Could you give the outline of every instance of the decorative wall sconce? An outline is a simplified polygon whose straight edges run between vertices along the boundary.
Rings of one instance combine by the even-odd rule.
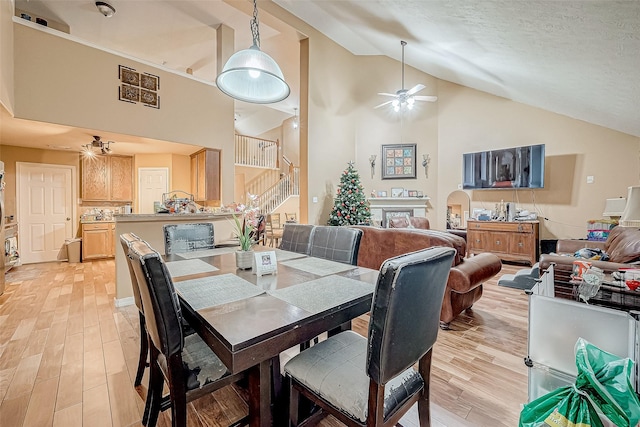
[[[423,154],[423,158],[422,165],[424,167],[425,171],[425,177],[428,178],[428,166],[430,162],[430,155],[428,154]]]
[[[375,170],[375,164],[377,155],[374,154],[369,157],[369,160],[371,168],[371,176],[372,180],[374,178]]]
[[[294,108],[294,116],[292,124],[293,129],[297,129],[299,125],[299,120],[297,112],[297,108]]]

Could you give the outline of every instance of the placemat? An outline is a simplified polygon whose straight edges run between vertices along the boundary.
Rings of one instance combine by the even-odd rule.
[[[189,259],[187,260],[183,260],[166,262],[167,268],[172,277],[176,277],[189,275],[216,271],[220,269],[207,263],[199,259]]]
[[[234,252],[239,249],[239,245],[235,247],[228,247],[209,249],[189,252],[177,253],[175,254],[181,257],[187,259],[192,259],[205,257],[218,255],[228,253]]]
[[[327,276],[356,268],[356,266],[323,259],[322,258],[309,257],[283,262],[281,264],[320,276]]]
[[[183,281],[174,284],[175,288],[194,310],[211,307],[252,297],[262,294],[264,290],[260,289],[249,282],[233,274],[230,273],[221,275]]]
[[[273,296],[312,313],[318,313],[341,304],[374,292],[375,286],[372,284],[351,279],[340,276],[327,276],[297,285],[281,289],[270,291],[267,292]]]
[[[278,262],[283,261],[299,258],[307,257],[307,255],[294,252],[277,249],[275,249],[276,254],[276,258]]]

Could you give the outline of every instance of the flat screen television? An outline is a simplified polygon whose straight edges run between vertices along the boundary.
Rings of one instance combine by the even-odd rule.
[[[534,189],[544,188],[545,150],[545,144],[533,145],[463,154],[463,189],[511,189],[515,188]]]

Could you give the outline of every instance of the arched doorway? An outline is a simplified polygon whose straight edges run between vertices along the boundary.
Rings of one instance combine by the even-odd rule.
[[[446,228],[449,229],[466,229],[466,222],[469,217],[470,205],[470,199],[467,193],[460,190],[456,190],[449,194],[447,201]]]

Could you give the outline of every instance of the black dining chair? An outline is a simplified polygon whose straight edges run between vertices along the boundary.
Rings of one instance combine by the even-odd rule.
[[[386,260],[381,268],[373,299],[368,338],[363,337],[352,331],[342,332],[302,352],[290,360],[283,368],[290,382],[290,426],[299,426],[299,401],[301,394],[322,409],[311,416],[315,420],[328,412],[347,426],[394,426],[416,401],[421,427],[430,427],[430,405],[429,390],[432,350],[438,334],[440,313],[444,293],[455,250],[451,248],[433,247]],[[418,370],[412,368],[418,362]]]
[[[310,241],[309,255],[312,256],[353,265],[357,265],[357,260],[360,243],[362,235],[362,230],[351,228],[336,226],[315,226]]]
[[[139,237],[132,233],[125,233],[120,236],[120,242],[125,255],[132,285],[132,291],[134,298],[134,302],[138,310],[139,317],[140,339],[140,350],[137,370],[134,382],[134,386],[140,386],[145,369],[148,365],[147,361],[148,357],[148,341],[144,314],[137,280],[130,260],[127,256],[130,246],[133,242],[140,241]]]
[[[169,273],[159,253],[150,247],[147,242],[141,240],[131,243],[127,255],[130,259],[137,279],[149,337],[150,359],[149,413],[147,427],[154,427],[160,411],[171,408],[173,427],[183,427],[187,425],[187,403],[246,377],[245,372],[231,375],[225,366],[205,342],[196,334],[185,336],[182,327],[183,320],[179,300]],[[169,391],[168,399],[163,398],[163,386],[166,381]],[[234,422],[234,426],[246,424],[248,416]]]
[[[302,224],[284,223],[284,229],[279,249],[303,254],[308,255],[310,246],[311,236],[315,227],[314,225]]]
[[[177,224],[167,224],[163,226],[165,245],[165,254],[168,255],[178,253],[183,253],[202,250],[211,249],[215,248],[214,235],[214,228],[213,223],[181,223]]]

